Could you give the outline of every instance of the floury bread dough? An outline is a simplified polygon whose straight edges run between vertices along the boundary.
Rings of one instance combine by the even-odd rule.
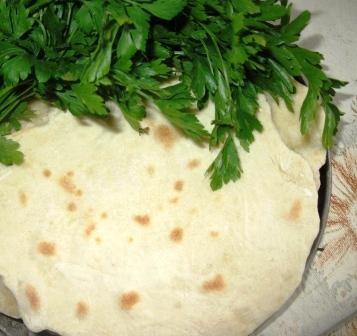
[[[306,260],[318,231],[317,194],[312,171],[307,161],[284,144],[273,122],[270,108],[264,96],[260,96],[259,116],[265,131],[258,135],[249,152],[239,151],[244,172],[238,183],[230,183],[217,192],[212,192],[204,172],[217,154],[195,144],[172,129],[162,117],[152,111],[146,123],[150,130],[149,135],[137,136],[123,119],[106,125],[90,120],[79,121],[68,113],[52,110],[47,124],[23,130],[14,135],[27,157],[23,166],[0,167],[0,238],[0,273],[6,286],[17,300],[19,313],[32,331],[48,329],[65,336],[115,336],[188,336],[247,335],[280,307],[300,283]],[[214,110],[208,109],[198,116],[208,126]]]

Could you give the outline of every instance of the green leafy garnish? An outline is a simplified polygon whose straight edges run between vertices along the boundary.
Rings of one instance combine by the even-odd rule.
[[[275,99],[282,98],[291,111],[295,80],[308,84],[308,93],[300,111],[301,134],[309,134],[319,104],[323,105],[326,114],[322,142],[326,148],[331,148],[341,114],[333,102],[334,91],[346,83],[329,78],[322,69],[322,54],[299,47],[296,43],[310,19],[310,13],[305,11],[291,21],[290,14],[293,6],[285,0],[102,0],[71,1],[23,0],[0,1],[0,162],[7,165],[20,164],[23,159],[16,142],[5,137],[21,128],[21,121],[31,118],[26,104],[30,99],[40,98],[69,111],[76,116],[91,115],[98,118],[106,118],[110,112],[104,102],[112,99],[118,104],[125,118],[135,131],[145,132],[140,123],[146,116],[146,106],[148,102],[154,103],[172,125],[197,142],[208,142],[211,148],[220,148],[217,157],[207,170],[213,191],[239,178],[243,172],[239,157],[240,149],[248,151],[256,133],[264,130],[256,115],[258,108],[258,93],[269,92]],[[208,133],[198,119],[194,110],[203,108],[210,99],[216,106],[212,132]],[[163,84],[173,79],[179,83],[163,88]]]
[[[23,161],[23,155],[19,150],[18,152],[19,145],[18,143],[12,140],[6,138],[2,136],[0,136],[0,162],[6,165],[13,164],[21,164]]]

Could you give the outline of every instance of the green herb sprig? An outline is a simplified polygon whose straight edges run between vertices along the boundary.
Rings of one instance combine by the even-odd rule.
[[[300,34],[310,20],[310,13],[305,11],[292,21],[290,17],[292,6],[285,0],[97,0],[78,1],[14,0],[0,1],[0,162],[7,165],[20,163],[24,160],[18,144],[5,137],[21,128],[21,122],[31,118],[27,105],[28,100],[41,98],[79,117],[89,115],[105,118],[110,113],[105,104],[107,100],[115,101],[134,130],[142,132],[141,122],[146,116],[145,107],[148,101],[154,103],[168,120],[187,136],[198,142],[209,142],[211,148],[220,146],[221,150],[207,171],[210,177],[212,190],[220,189],[223,184],[236,180],[243,174],[238,153],[240,147],[248,151],[256,133],[264,129],[256,116],[258,106],[257,97],[260,92],[269,92],[275,99],[282,98],[291,111],[295,80],[304,81],[308,86],[308,93],[300,111],[301,133],[306,134],[310,131],[319,102],[324,106],[326,115],[322,141],[325,147],[331,147],[341,113],[333,103],[334,91],[346,83],[329,78],[322,70],[321,63],[323,58],[321,54],[297,46]],[[192,111],[193,104],[199,109],[205,106],[210,99],[215,105],[214,129],[209,134]],[[177,78],[177,84],[162,89],[162,83]],[[239,145],[233,139],[239,139]]]

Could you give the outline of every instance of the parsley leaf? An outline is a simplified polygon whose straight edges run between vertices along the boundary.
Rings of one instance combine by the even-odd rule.
[[[298,40],[303,29],[306,27],[310,20],[311,16],[310,12],[306,11],[303,11],[298,17],[282,28],[282,38],[286,43],[290,43],[295,42]]]
[[[193,113],[187,111],[183,111],[175,107],[175,104],[173,104],[168,100],[157,100],[156,103],[162,112],[172,124],[182,131],[185,134],[195,140],[200,141],[207,140],[209,137],[209,135],[197,118]]]
[[[3,0],[0,4],[0,31],[16,39],[19,38],[26,32],[30,29],[33,23],[33,19],[28,16],[28,9],[26,9],[22,1],[13,1],[12,3],[8,3]]]
[[[96,49],[91,56],[91,57],[87,62],[82,74],[81,79],[84,82],[93,82],[102,78],[109,73],[112,57],[112,47],[117,34],[118,28],[117,24],[113,24],[103,30]]]
[[[165,20],[170,20],[180,13],[185,6],[187,1],[185,0],[157,0],[152,3],[148,4],[145,4],[145,3],[141,6],[155,16]]]
[[[96,86],[92,84],[88,83],[81,83],[79,84],[75,84],[72,86],[72,90],[68,90],[64,92],[58,92],[57,94],[61,101],[63,106],[68,109],[75,115],[80,116],[86,114],[91,114],[100,116],[104,116],[108,114],[107,108],[105,107],[103,98],[96,93]]]
[[[3,74],[6,85],[11,85],[16,84],[21,80],[19,79],[23,80],[27,79],[27,78],[30,73],[31,69],[31,62],[29,58],[25,55],[20,55],[12,58],[10,60],[3,64],[2,69],[2,74]]]
[[[124,99],[117,99],[115,100],[121,109],[125,118],[134,130],[141,132],[145,131],[141,128],[140,121],[144,119],[146,115],[145,105],[141,97],[137,95],[133,94],[128,96]]]
[[[226,140],[224,145],[217,157],[210,166],[206,172],[211,175],[210,177],[211,183],[210,183],[212,190],[216,190],[220,189],[223,185],[228,183],[231,181],[235,181],[239,179],[241,175],[242,170],[236,146],[235,146],[233,138],[229,135]]]
[[[0,135],[0,163],[4,164],[5,165],[11,165],[16,164],[18,165],[22,163],[24,158],[23,154],[18,150],[20,145],[16,142],[12,140],[8,139],[3,136]]]
[[[150,16],[146,13],[138,6],[127,7],[127,12],[128,16],[134,25],[135,28],[131,29],[130,31],[132,39],[137,50],[145,51],[149,32],[149,20]]]

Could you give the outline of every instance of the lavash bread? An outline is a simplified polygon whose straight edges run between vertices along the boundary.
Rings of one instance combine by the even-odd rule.
[[[20,317],[18,309],[16,300],[14,296],[11,292],[5,285],[0,276],[0,312],[12,317],[16,318]]]
[[[147,121],[151,135],[138,137],[122,119],[116,127],[107,127],[90,120],[80,122],[68,113],[53,110],[47,125],[24,130],[15,135],[26,155],[26,163],[18,167],[0,167],[0,205],[2,214],[0,221],[0,239],[0,272],[6,285],[16,297],[21,315],[32,331],[50,329],[63,335],[186,336],[247,335],[281,306],[299,284],[312,243],[318,231],[317,195],[311,168],[302,157],[285,146],[272,121],[270,109],[264,97],[260,96],[259,117],[266,130],[257,135],[249,153],[240,152],[244,174],[238,182],[213,193],[203,173],[216,154],[211,153],[178,134],[157,113],[152,113]],[[207,125],[212,115],[207,111],[200,116]]]
[[[309,88],[295,81],[296,93],[293,100],[293,112],[288,109],[284,101],[280,98],[277,103],[271,96],[266,95],[268,101],[271,108],[273,121],[278,130],[281,137],[285,144],[291,149],[302,155],[309,163],[314,174],[314,177],[317,189],[320,187],[320,181],[319,170],[326,160],[326,151],[321,140],[324,126],[325,116],[322,105],[318,106],[316,113],[316,117],[309,133],[303,136],[300,131],[300,110],[307,93],[308,89]]]
[[[20,314],[18,310],[16,299],[10,290],[6,286],[3,281],[3,280],[0,274],[0,312],[14,318],[21,318]],[[25,122],[21,125],[24,129],[28,129],[34,127],[42,126],[48,123],[48,119],[49,105],[42,101],[37,100],[30,103],[30,109],[34,112],[30,122]],[[11,169],[2,169],[2,171],[0,167],[0,171],[3,173],[0,176],[0,188],[1,186],[1,179],[5,176],[10,173]]]

